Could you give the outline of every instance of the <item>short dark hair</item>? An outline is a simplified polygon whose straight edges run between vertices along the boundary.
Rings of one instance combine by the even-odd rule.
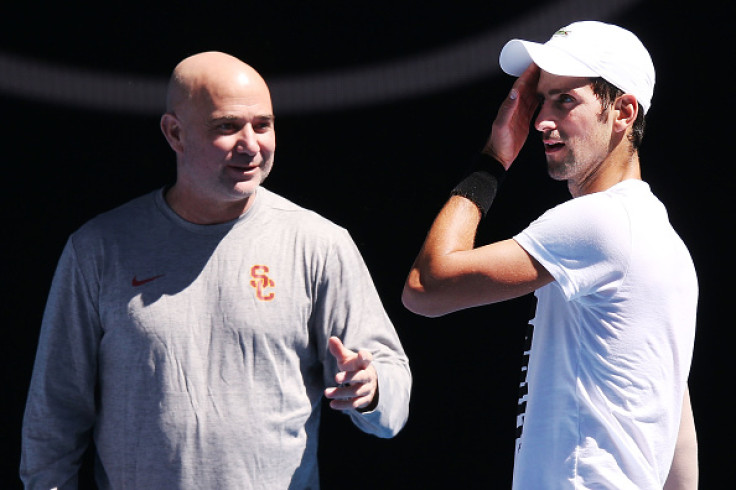
[[[591,78],[592,89],[597,98],[601,101],[602,108],[604,112],[609,109],[618,96],[623,95],[624,92],[609,82],[602,78]],[[632,144],[633,149],[638,151],[644,135],[645,123],[644,112],[639,104],[639,111],[633,126],[629,140]]]

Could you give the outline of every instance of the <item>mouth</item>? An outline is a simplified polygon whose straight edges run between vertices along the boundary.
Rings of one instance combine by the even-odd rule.
[[[561,141],[543,140],[544,149],[545,153],[549,154],[550,153],[554,153],[561,150],[565,145]]]
[[[260,165],[239,166],[237,165],[229,165],[228,168],[240,173],[251,173],[260,168]]]
[[[250,181],[257,178],[260,167],[259,165],[244,166],[236,165],[230,165],[226,167],[232,179],[236,181],[241,182]]]

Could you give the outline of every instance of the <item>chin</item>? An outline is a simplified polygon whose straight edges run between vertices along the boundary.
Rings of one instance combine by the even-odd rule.
[[[249,198],[254,195],[256,191],[259,186],[249,186],[246,188],[236,188],[230,193],[232,198],[237,201]]]
[[[244,196],[244,197],[253,194],[259,186],[260,186],[264,179],[263,175],[264,174],[260,173],[256,175],[253,175],[250,179],[246,180],[240,180],[230,184],[233,186],[231,191],[235,194],[240,194]]]
[[[550,178],[557,181],[566,180],[566,173],[564,168],[565,167],[561,168],[557,165],[548,164],[547,168],[547,172]]]
[[[558,181],[568,181],[575,173],[577,166],[576,162],[562,161],[553,161],[547,160],[547,172],[551,179]]]
[[[548,171],[548,174],[550,178],[556,181],[567,181],[569,177],[567,175],[552,171]]]

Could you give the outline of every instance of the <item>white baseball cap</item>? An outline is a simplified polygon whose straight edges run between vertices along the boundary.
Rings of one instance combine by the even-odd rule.
[[[655,81],[655,71],[650,55],[639,39],[629,31],[617,26],[596,21],[583,21],[573,23],[560,29],[544,44],[516,39],[511,40],[503,47],[499,59],[502,70],[508,74],[519,77],[532,61],[543,70],[554,75],[577,77],[601,77],[624,92],[635,96],[645,114],[651,105]]]

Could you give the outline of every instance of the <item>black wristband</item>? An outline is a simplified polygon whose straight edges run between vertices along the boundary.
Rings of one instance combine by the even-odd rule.
[[[506,171],[502,164],[492,157],[484,153],[479,153],[474,158],[471,166],[465,176],[457,186],[452,190],[451,195],[458,195],[466,198],[472,201],[480,209],[483,218],[485,217],[496,195],[499,188],[506,176]]]

